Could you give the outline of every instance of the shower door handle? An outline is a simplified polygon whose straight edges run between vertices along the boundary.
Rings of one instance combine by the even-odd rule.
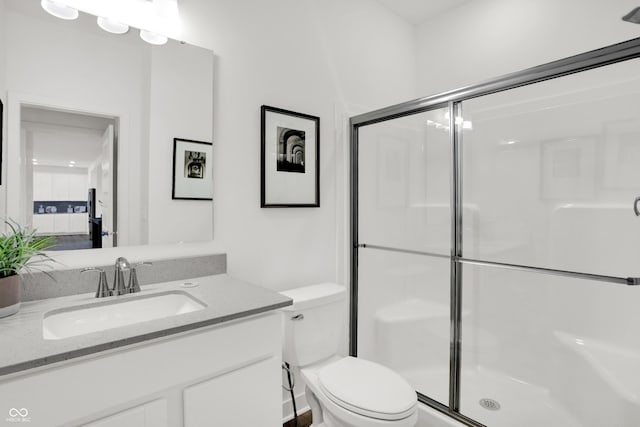
[[[640,196],[639,196],[635,198],[633,206],[634,211],[636,216],[640,216],[640,210],[638,205],[639,205],[640,200]]]

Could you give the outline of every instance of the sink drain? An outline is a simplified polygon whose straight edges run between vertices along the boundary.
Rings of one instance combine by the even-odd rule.
[[[479,400],[479,404],[485,409],[495,411],[500,410],[501,406],[498,401],[488,398],[484,398]]]

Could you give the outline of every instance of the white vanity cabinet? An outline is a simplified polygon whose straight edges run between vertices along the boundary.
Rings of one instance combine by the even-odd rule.
[[[61,213],[59,214],[34,214],[32,220],[32,227],[36,229],[39,234],[55,234],[59,235],[70,234],[88,234],[88,213]]]
[[[91,354],[52,366],[24,371],[0,379],[0,413],[15,408],[28,410],[29,426],[154,427],[225,427],[233,425],[277,426],[281,424],[281,315],[279,311],[272,311],[264,314],[210,326],[135,344]]]
[[[108,416],[96,421],[84,424],[85,427],[132,427],[149,426],[168,427],[167,412],[167,403],[166,399],[160,399],[149,403],[142,404],[130,409],[125,410],[116,414]]]

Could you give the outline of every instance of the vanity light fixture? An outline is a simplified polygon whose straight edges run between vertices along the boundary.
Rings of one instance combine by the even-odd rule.
[[[108,32],[115,34],[126,34],[131,27],[126,22],[131,23],[134,27],[143,28],[164,28],[170,32],[179,27],[179,18],[177,0],[119,0],[115,1],[108,7],[96,7],[102,3],[95,0],[89,2],[82,0],[41,0],[41,5],[43,9],[52,15],[62,19],[71,20],[79,18],[79,9],[97,16],[97,23],[99,27]],[[140,30],[140,38],[151,45],[165,45],[168,41],[168,37],[157,32],[146,30]],[[129,16],[123,12],[118,12],[118,5],[124,7],[131,6],[133,2],[136,6]]]
[[[141,39],[150,44],[157,45],[163,45],[167,43],[168,39],[167,37],[159,34],[144,30],[140,30],[140,35]]]
[[[68,20],[74,20],[78,18],[79,14],[78,10],[53,0],[41,0],[41,4],[42,8],[50,14],[58,18]]]
[[[104,17],[97,17],[97,23],[99,27],[106,31],[110,33],[117,34],[126,34],[129,30],[129,26],[120,22]]]

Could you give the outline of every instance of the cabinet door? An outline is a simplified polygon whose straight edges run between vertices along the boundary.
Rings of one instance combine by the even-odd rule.
[[[280,389],[281,381],[280,359],[273,357],[214,378],[185,389],[183,394],[184,404],[184,427],[199,427],[206,426],[219,427],[239,425],[248,426],[276,426],[281,424],[281,393]]]
[[[56,200],[63,201],[69,200],[69,175],[61,173],[55,173],[51,174],[52,180],[52,200]]]
[[[70,228],[70,218],[71,214],[53,214],[52,216],[54,219],[53,223],[54,225],[54,230],[56,234],[64,234],[69,232]]]
[[[53,220],[54,215],[46,214],[40,215],[34,214],[32,218],[32,227],[37,230],[38,234],[49,234],[54,233],[54,218]]]
[[[167,403],[165,399],[159,399],[106,417],[83,425],[86,427],[168,427],[167,408]]]
[[[69,231],[72,233],[77,233],[88,234],[88,214],[71,214],[69,224]]]
[[[86,175],[74,174],[70,174],[69,177],[69,200],[76,201],[81,201],[87,199],[88,186],[88,178]]]
[[[43,201],[52,200],[52,183],[51,174],[46,173],[34,171],[33,180],[33,197],[34,201]]]

